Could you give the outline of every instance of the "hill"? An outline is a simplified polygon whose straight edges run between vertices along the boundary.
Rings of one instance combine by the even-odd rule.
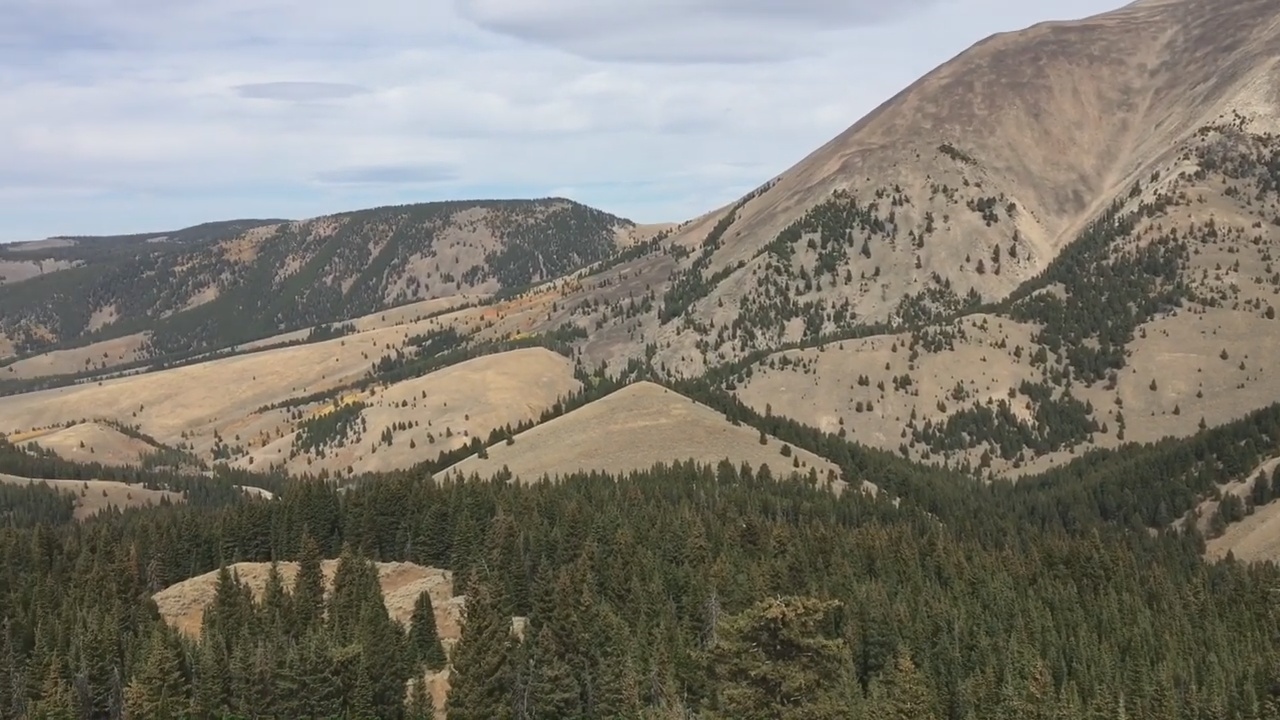
[[[579,389],[572,364],[564,356],[537,346],[468,358],[463,356],[418,370],[396,367],[394,380],[376,372],[379,358],[395,358],[414,339],[441,327],[435,319],[377,328],[321,342],[223,358],[176,368],[0,398],[0,430],[15,444],[34,442],[67,458],[111,464],[137,464],[145,454],[165,449],[182,451],[206,462],[227,461],[252,469],[273,466],[295,472],[350,473],[402,469],[488,438],[493,431],[536,420],[554,403]]]
[[[437,626],[442,641],[455,642],[459,638],[462,608],[461,598],[454,598],[451,571],[424,567],[408,562],[375,563],[388,612],[395,621],[408,625],[413,606],[421,592],[430,592],[435,610]],[[153,598],[162,618],[168,623],[188,634],[199,635],[205,607],[214,599],[219,571],[212,571],[177,583],[154,594]],[[270,563],[241,562],[230,565],[228,569],[260,600],[266,586]],[[286,587],[291,587],[298,572],[298,562],[280,562],[279,570]],[[329,559],[321,562],[326,591],[331,591],[338,560]]]
[[[159,505],[165,500],[171,503],[183,502],[182,493],[160,490],[153,490],[142,486],[113,481],[94,480],[34,479],[0,473],[0,483],[13,485],[44,484],[60,492],[73,495],[75,499],[73,518],[80,520],[86,519],[110,507],[121,509]]]
[[[18,354],[24,354],[147,331],[147,355],[161,357],[213,350],[283,332],[369,313],[400,304],[462,293],[518,288],[558,276],[609,257],[633,242],[634,223],[564,199],[539,200],[448,202],[377,208],[296,221],[242,227],[235,223],[215,225],[216,231],[169,243],[59,240],[5,251],[6,260],[62,259],[71,267],[0,286],[0,331]],[[86,248],[102,251],[92,259],[83,258]],[[123,242],[131,252],[111,251]]]
[[[117,306],[97,308],[83,346],[32,355],[0,369],[0,393],[83,382],[58,394],[25,393],[2,401],[13,433],[89,417],[74,407],[107,407],[98,417],[141,423],[149,434],[216,459],[353,473],[402,466],[427,443],[297,454],[290,435],[325,405],[397,401],[399,408],[358,408],[362,428],[376,415],[394,435],[422,424],[409,395],[442,391],[424,376],[458,362],[534,344],[568,357],[557,378],[602,371],[616,378],[698,379],[748,404],[909,458],[1017,475],[1057,465],[1086,449],[1191,434],[1280,400],[1280,378],[1264,360],[1275,355],[1280,278],[1273,249],[1280,235],[1280,93],[1266,81],[1280,51],[1280,8],[1257,0],[1141,2],[1085,20],[1049,23],[987,39],[933,71],[794,166],[729,206],[677,225],[643,228],[565,200],[447,203],[381,208],[253,229],[185,251],[182,277],[184,309],[131,326]],[[110,404],[135,391],[157,403],[168,380],[199,378],[236,389],[183,396],[220,409],[205,419],[165,420],[147,410]],[[549,398],[578,389],[567,381],[490,428],[468,427],[451,450],[540,416]],[[24,293],[82,267],[11,285]],[[482,382],[474,386],[477,417],[489,416]],[[37,345],[61,342],[42,324]],[[228,270],[212,285],[200,268]],[[547,460],[525,469],[569,467]],[[188,369],[153,370],[200,359]]]
[[[592,334],[580,345],[588,359],[614,364],[642,356],[668,377],[707,377],[761,411],[766,407],[835,433],[842,418],[859,440],[912,458],[1020,472],[1060,463],[1083,448],[1191,434],[1280,400],[1280,387],[1263,359],[1274,355],[1280,284],[1273,249],[1280,240],[1280,93],[1270,81],[1280,46],[1280,6],[1255,0],[1218,2],[1142,2],[1082,21],[1048,23],[983,41],[930,73],[793,167],[733,204],[682,225],[650,253],[583,280],[583,290],[559,303],[581,309]]]
[[[36,276],[85,265],[133,259],[140,254],[149,255],[173,245],[213,242],[231,237],[257,227],[288,222],[280,219],[241,219],[204,223],[179,230],[123,235],[97,236],[58,236],[36,241],[0,244],[0,285],[22,281]]]
[[[714,464],[726,459],[734,464],[769,465],[775,476],[816,472],[821,481],[839,477],[839,467],[813,453],[790,446],[744,426],[732,424],[721,414],[654,383],[637,382],[594,402],[514,436],[514,443],[495,445],[487,450],[487,458],[474,455],[443,471],[447,474],[491,476],[506,468],[518,479],[531,483],[544,476],[568,475],[580,470],[605,472],[618,475],[650,469],[654,464],[693,460],[701,464]]]

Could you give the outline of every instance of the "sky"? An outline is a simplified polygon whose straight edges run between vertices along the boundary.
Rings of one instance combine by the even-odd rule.
[[[1051,19],[1073,19],[1112,9],[1120,0],[553,0],[0,0],[0,243],[69,234],[148,232],[237,217],[305,217],[365,207],[446,199],[565,196],[644,223],[685,220],[726,203],[787,168],[929,70],[987,36]]]

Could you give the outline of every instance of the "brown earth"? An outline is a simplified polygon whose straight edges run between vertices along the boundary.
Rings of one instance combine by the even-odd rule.
[[[864,205],[876,199],[881,217],[889,214],[889,195],[906,199],[893,207],[892,239],[878,244],[866,266],[850,267],[854,277],[875,271],[874,280],[849,284],[832,283],[804,297],[836,304],[847,299],[862,320],[888,319],[902,298],[931,286],[935,272],[963,296],[973,287],[986,299],[998,299],[1045,268],[1090,220],[1135,182],[1171,160],[1177,146],[1203,125],[1237,111],[1262,118],[1275,129],[1279,94],[1272,79],[1280,48],[1280,6],[1270,0],[1142,2],[1085,20],[1047,23],[986,39],[928,74],[775,179],[774,185],[741,208],[704,274],[728,273],[687,315],[718,328],[734,323],[743,300],[756,292],[761,252],[785,227],[838,190],[851,192]],[[745,351],[727,343],[708,355],[697,344],[715,334],[690,331],[679,323],[641,326],[646,341],[658,343],[660,360],[684,373],[695,373],[722,354],[731,358]],[[671,241],[695,251],[681,266],[690,267],[703,240],[729,208],[723,208],[687,224]],[[1001,274],[974,272],[972,258],[987,258],[998,244],[1007,244],[1016,231],[1022,248],[1015,263],[1006,259]],[[1017,206],[990,224],[965,204],[987,197]],[[913,249],[908,233],[927,235],[923,249]],[[801,246],[796,263],[813,261],[817,255]]]
[[[466,597],[453,595],[452,571],[426,567],[404,562],[388,563],[375,563],[388,612],[394,620],[408,627],[415,603],[422,592],[430,592],[438,632],[447,653],[460,639]],[[153,597],[164,620],[188,635],[199,636],[204,610],[216,595],[218,571],[213,571],[178,583],[157,593]],[[255,598],[260,600],[265,589],[270,569],[270,563],[235,563],[228,568],[251,589]],[[449,670],[427,674],[423,679],[428,685],[438,719],[444,717],[445,700],[449,689]],[[298,572],[298,562],[280,562],[279,569],[286,588],[291,588]],[[338,560],[321,561],[327,591],[331,591]]]

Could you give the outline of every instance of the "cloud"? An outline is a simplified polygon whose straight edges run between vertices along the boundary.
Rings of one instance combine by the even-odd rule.
[[[369,93],[369,89],[359,85],[343,83],[308,81],[275,81],[236,85],[232,89],[240,96],[245,98],[305,102],[348,98]]]
[[[1120,0],[1043,0],[1057,8],[1014,0],[905,0],[915,14],[877,15],[861,0],[837,3],[814,0],[654,0],[625,4],[611,0],[528,0],[503,6],[498,0],[360,0],[113,0],[0,0],[0,159],[0,240],[139,231],[234,217],[300,217],[404,202],[475,197],[547,196],[554,189],[574,189],[574,199],[644,222],[687,219],[717,207],[791,165],[922,73],[985,35],[1059,14],[1081,15]],[[628,56],[646,62],[623,63],[594,60]]]
[[[459,175],[455,167],[441,163],[426,163],[420,164],[386,165],[374,165],[359,167],[349,167],[326,171],[316,174],[316,180],[324,184],[347,185],[424,185],[448,182],[458,179]]]
[[[487,30],[524,41],[546,45],[592,60],[667,63],[751,63],[789,59],[815,53],[813,33],[873,24],[931,6],[940,0],[900,0],[891,4],[878,0],[649,0],[641,3],[630,0],[455,0],[460,14]]]

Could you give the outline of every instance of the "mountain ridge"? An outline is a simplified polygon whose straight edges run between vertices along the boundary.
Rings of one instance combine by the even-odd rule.
[[[275,400],[302,408],[342,397],[342,385],[390,387],[480,355],[539,345],[567,357],[574,376],[705,381],[751,405],[912,458],[1012,474],[1063,461],[1077,450],[1196,433],[1197,423],[1225,423],[1280,396],[1254,358],[1265,356],[1279,281],[1269,249],[1280,208],[1277,89],[1261,84],[1280,52],[1280,8],[1257,0],[1236,0],[1225,5],[1180,0],[1137,4],[1082,20],[1047,23],[987,38],[921,78],[793,166],[729,205],[676,225],[642,227],[564,199],[513,201],[527,210],[505,234],[467,235],[501,221],[469,214],[485,203],[435,204],[453,234],[446,244],[427,246],[436,226],[400,206],[348,212],[248,232],[218,246],[264,278],[235,287],[284,288],[282,304],[237,308],[256,322],[254,348],[331,340],[369,343],[344,364]],[[133,366],[199,345],[191,338],[240,339],[199,326],[156,339],[156,324],[121,348],[100,343],[10,372],[19,391],[45,367],[68,368],[82,358],[92,371],[63,381],[90,382],[109,378],[114,361],[99,361],[97,352],[130,355]],[[451,301],[431,312],[385,317],[388,300],[431,296],[442,282]],[[226,303],[216,294],[174,314],[184,320],[209,316]],[[565,223],[537,226],[551,206],[571,208]],[[1150,375],[1161,367],[1175,373],[1157,384]],[[317,460],[298,453],[296,467]],[[279,429],[300,421],[290,412]]]

